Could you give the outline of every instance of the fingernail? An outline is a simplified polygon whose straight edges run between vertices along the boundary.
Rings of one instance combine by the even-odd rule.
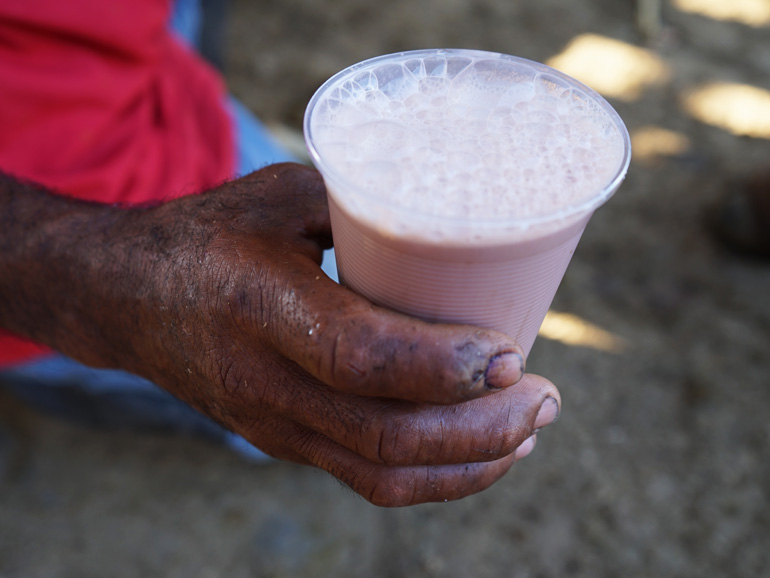
[[[517,461],[527,456],[534,450],[536,443],[536,435],[533,434],[523,442],[520,445],[515,451],[515,460]]]
[[[518,382],[522,377],[524,373],[524,359],[520,354],[513,352],[509,352],[496,355],[491,359],[485,372],[485,382],[487,387],[494,389],[502,389],[510,386]]]
[[[553,423],[559,418],[559,408],[558,403],[555,398],[549,396],[544,401],[536,417],[534,424],[534,431],[536,432],[540,429]]]

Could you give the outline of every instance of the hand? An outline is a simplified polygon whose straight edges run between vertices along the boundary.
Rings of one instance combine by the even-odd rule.
[[[535,431],[555,420],[561,400],[555,387],[543,378],[524,374],[521,349],[504,334],[475,327],[426,323],[379,307],[328,279],[319,268],[322,252],[331,241],[324,185],[317,172],[299,164],[274,165],[201,195],[181,198],[150,209],[109,212],[109,217],[89,220],[88,234],[80,233],[89,250],[68,250],[67,255],[78,254],[81,292],[59,308],[77,312],[76,337],[53,345],[91,365],[120,367],[145,376],[276,458],[322,467],[375,505],[396,506],[461,498],[490,486],[533,447]]]

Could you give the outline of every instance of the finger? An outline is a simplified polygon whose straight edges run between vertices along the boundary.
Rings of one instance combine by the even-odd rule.
[[[296,256],[281,263],[283,273],[290,276],[290,286],[275,284],[263,288],[263,298],[269,305],[262,309],[274,317],[262,321],[276,348],[316,378],[337,390],[357,395],[396,398],[419,402],[448,404],[478,397],[517,383],[524,373],[524,357],[521,348],[509,337],[499,332],[469,326],[429,323],[379,307],[323,276],[309,260]]]
[[[296,424],[284,430],[282,434],[295,445],[295,450],[312,464],[328,472],[374,505],[386,507],[396,507],[414,505],[422,503],[456,500],[484,490],[501,478],[516,460],[514,454],[493,462],[435,466],[391,467],[370,462],[322,435]]]
[[[292,420],[300,423],[356,453],[370,462],[392,466],[435,465],[458,464],[498,460],[515,452],[520,445],[540,429],[554,422],[559,415],[561,402],[558,389],[543,377],[527,374],[519,383],[496,394],[450,406],[422,404],[378,398],[366,398],[340,393],[318,384],[308,383],[298,387],[279,410]]]

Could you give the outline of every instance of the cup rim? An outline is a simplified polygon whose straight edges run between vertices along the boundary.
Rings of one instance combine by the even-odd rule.
[[[626,176],[631,160],[631,140],[627,127],[617,112],[604,97],[577,79],[547,65],[514,55],[482,50],[450,48],[430,48],[384,54],[357,62],[337,72],[320,85],[308,102],[303,119],[303,135],[310,158],[327,182],[332,181],[359,196],[377,203],[386,202],[378,196],[369,193],[350,181],[338,170],[326,162],[313,141],[312,121],[313,113],[325,94],[344,78],[352,76],[361,70],[385,61],[401,62],[414,58],[423,58],[429,56],[463,56],[476,58],[508,60],[529,66],[539,72],[555,76],[583,92],[601,108],[618,129],[623,143],[623,155],[616,171],[603,188],[586,200],[562,207],[550,213],[535,216],[476,219],[469,223],[461,217],[438,215],[416,211],[400,205],[388,207],[399,212],[406,211],[412,216],[418,215],[432,222],[442,222],[471,225],[475,227],[512,228],[523,229],[568,220],[593,211],[613,196]]]

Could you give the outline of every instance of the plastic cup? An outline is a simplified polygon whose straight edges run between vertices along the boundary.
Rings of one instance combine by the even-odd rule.
[[[630,138],[621,118],[601,96],[577,81],[544,65],[512,56],[478,51],[439,49],[385,55],[353,65],[328,79],[309,101],[304,120],[304,134],[311,158],[325,180],[340,282],[375,303],[425,320],[476,325],[502,331],[515,338],[528,354],[585,227],[596,208],[612,196],[624,178],[630,161]]]

